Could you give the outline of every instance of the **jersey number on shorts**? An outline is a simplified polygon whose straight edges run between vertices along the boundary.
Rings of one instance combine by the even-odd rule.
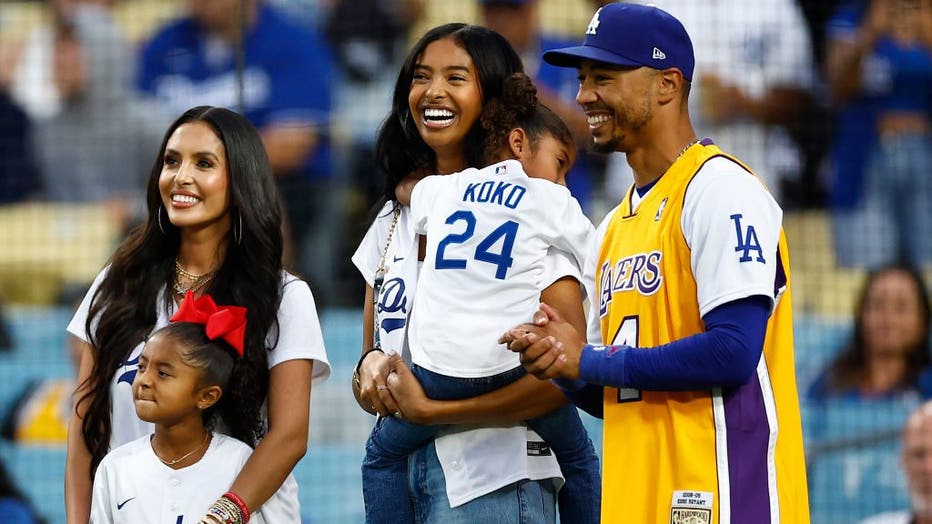
[[[638,348],[639,328],[639,318],[636,314],[624,317],[612,342],[612,346],[624,345],[633,348]],[[633,388],[619,388],[617,402],[620,403],[638,401],[642,400],[641,390]]]
[[[478,261],[489,263],[496,266],[495,278],[501,280],[506,278],[507,272],[514,262],[511,255],[519,224],[510,220],[500,225],[478,243],[473,258]],[[448,246],[465,243],[474,235],[476,220],[472,212],[464,210],[453,212],[444,223],[451,225],[461,222],[465,222],[465,230],[461,233],[450,233],[438,243],[435,266],[436,269],[466,269],[468,260],[447,257],[444,252]],[[503,239],[501,245],[497,252],[493,251],[499,239]]]

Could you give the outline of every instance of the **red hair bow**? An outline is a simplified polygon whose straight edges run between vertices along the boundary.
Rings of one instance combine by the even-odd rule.
[[[204,325],[206,334],[210,340],[221,338],[234,348],[239,356],[243,357],[247,308],[235,306],[217,306],[213,299],[207,294],[195,298],[193,291],[188,291],[177,312],[170,318],[170,322],[190,322]]]

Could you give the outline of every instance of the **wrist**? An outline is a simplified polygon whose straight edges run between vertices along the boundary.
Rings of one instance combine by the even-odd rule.
[[[383,349],[376,347],[374,347],[367,350],[361,355],[354,368],[353,377],[353,383],[356,388],[360,387],[360,376],[359,372],[360,368],[366,359],[371,353],[376,352],[384,354]]]

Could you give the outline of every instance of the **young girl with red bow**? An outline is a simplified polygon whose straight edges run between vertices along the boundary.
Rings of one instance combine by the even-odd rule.
[[[189,290],[177,312],[171,317],[169,325],[155,332],[146,342],[139,358],[139,368],[132,385],[135,409],[139,419],[155,424],[155,433],[117,447],[101,461],[94,480],[90,523],[165,523],[186,524],[206,514],[199,522],[206,524],[222,524],[249,521],[255,523],[280,522],[280,516],[289,514],[297,504],[295,491],[281,489],[260,507],[250,511],[240,497],[228,489],[252,452],[249,446],[235,437],[242,425],[239,417],[223,416],[233,411],[223,408],[224,403],[261,402],[259,398],[241,397],[231,386],[238,383],[237,376],[249,370],[241,364],[246,326],[246,307],[218,306],[208,294],[197,297]],[[224,426],[227,434],[210,431],[218,425]]]

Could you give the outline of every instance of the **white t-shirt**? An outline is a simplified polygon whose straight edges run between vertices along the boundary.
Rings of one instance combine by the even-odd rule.
[[[542,440],[522,424],[500,427],[453,427],[435,439],[437,455],[445,476],[448,499],[454,507],[511,484],[517,479],[541,480],[550,478],[562,483],[562,476],[555,455],[527,455],[528,442]],[[377,303],[379,332],[382,348],[387,352],[398,352],[410,362],[408,344],[408,318],[411,312],[418,279],[418,242],[411,218],[409,207],[402,207],[387,252],[386,243],[393,219],[394,202],[388,202],[380,211],[351,259],[369,286],[373,285],[380,258],[386,252],[385,266],[386,272]],[[546,260],[548,278],[544,280],[547,286],[564,276],[576,274],[575,263],[567,253],[554,250]]]
[[[330,375],[330,369],[314,300],[310,290],[305,282],[283,271],[282,279],[283,291],[278,313],[279,332],[276,345],[267,355],[269,369],[282,362],[297,359],[314,360],[313,383],[320,383]],[[111,384],[111,407],[112,429],[110,449],[154,432],[154,425],[139,419],[136,414],[132,394],[132,383],[138,368],[138,360],[144,344],[142,340],[138,345],[131,349],[113,377]],[[85,328],[91,299],[106,274],[106,267],[96,278],[67,327],[67,331],[85,342],[89,342]],[[167,325],[177,306],[173,303],[167,312],[160,306],[153,332]],[[162,304],[165,291],[163,287],[157,303]],[[277,339],[271,333],[267,339],[270,344]]]
[[[413,362],[431,371],[448,376],[471,378],[492,376],[520,366],[518,355],[496,341],[509,328],[531,320],[540,303],[540,293],[550,282],[544,262],[551,247],[571,253],[577,264],[576,279],[580,278],[587,245],[594,228],[566,187],[545,180],[528,177],[519,161],[507,160],[481,169],[471,169],[444,176],[429,176],[418,182],[412,192],[410,210],[416,233],[427,235],[426,253],[415,296],[417,307],[411,315],[410,346]]]
[[[777,262],[776,254],[782,225],[782,210],[760,180],[736,163],[724,157],[716,157],[705,163],[692,179],[685,194],[681,222],[682,230],[691,252],[691,272],[697,285],[697,300],[701,316],[725,303],[756,295],[775,297],[774,308],[785,288],[775,289]],[[734,249],[739,242],[734,221],[730,216],[740,214],[742,228],[753,226],[762,252],[766,255],[763,263],[742,264]],[[602,345],[598,300],[590,304],[588,340],[592,344]],[[594,289],[596,256],[587,261],[584,279],[589,296],[597,296]],[[617,207],[603,220],[594,236],[597,240],[592,249],[598,249]],[[632,205],[633,211],[642,199],[634,190]]]
[[[649,4],[666,11],[681,21],[689,35],[696,53],[696,62],[689,100],[690,112],[697,135],[712,137],[720,147],[739,158],[765,180],[779,202],[780,180],[785,175],[798,175],[802,162],[798,148],[784,128],[762,124],[747,117],[719,124],[708,121],[703,112],[703,74],[713,74],[726,84],[735,86],[752,99],[761,99],[767,91],[777,87],[811,89],[815,73],[808,29],[801,9],[794,0],[760,0],[753,2],[742,0],[639,0],[638,3]],[[611,175],[630,180],[630,169],[619,153],[610,157]]]
[[[216,432],[204,455],[197,463],[175,470],[162,463],[152,449],[149,434],[119,447],[107,454],[99,465],[94,480],[90,520],[90,524],[160,524],[182,522],[195,522],[202,517],[213,503],[228,490],[253,451],[243,442]],[[251,522],[259,524],[297,524],[301,523],[297,483],[290,474],[276,493],[261,507],[251,511]]]

